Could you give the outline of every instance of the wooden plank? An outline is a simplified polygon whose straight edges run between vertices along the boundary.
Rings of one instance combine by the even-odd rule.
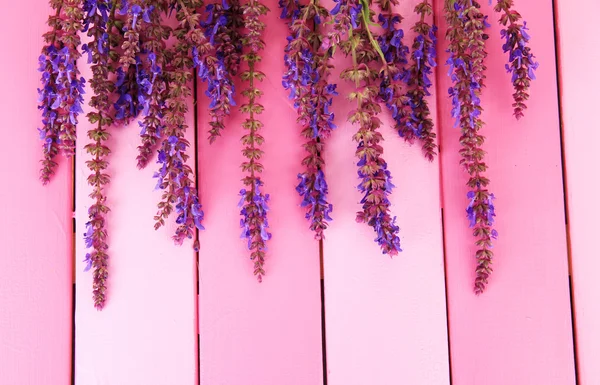
[[[76,384],[128,384],[161,385],[168,384],[197,385],[196,257],[189,240],[180,247],[174,245],[171,236],[175,233],[174,218],[169,218],[169,225],[155,232],[153,217],[157,210],[156,206],[160,199],[161,191],[153,191],[157,181],[151,177],[157,167],[154,159],[142,172],[136,168],[137,147],[140,143],[138,123],[110,130],[114,134],[108,144],[112,151],[108,172],[112,177],[107,192],[108,204],[112,211],[107,216],[109,240],[109,261],[108,300],[102,312],[95,310],[92,299],[92,272],[83,272],[86,251],[83,239],[88,208],[92,201],[88,197],[90,189],[86,182],[88,171],[84,162],[89,158],[82,150],[88,141],[85,134],[90,125],[85,121],[77,127],[79,138],[76,171],[77,236],[76,347]],[[189,128],[186,136],[191,143],[190,151],[192,167],[194,160],[194,121],[193,107],[187,117]],[[82,71],[87,78],[91,75],[87,64]]]
[[[596,145],[600,140],[600,125],[595,116],[597,109],[597,97],[595,93],[600,87],[600,74],[597,70],[597,64],[600,60],[600,47],[594,27],[597,18],[600,13],[600,2],[592,0],[578,2],[576,7],[566,1],[556,1],[556,16],[558,32],[559,78],[561,89],[562,117],[566,180],[567,186],[568,228],[570,239],[571,263],[573,286],[573,301],[576,336],[578,379],[580,385],[596,384],[600,382],[600,368],[597,363],[600,352],[600,304],[598,300],[599,287],[596,272],[600,267],[596,242],[597,217],[600,217],[600,204],[596,198],[600,184],[597,171],[600,167],[600,161],[597,155]]]
[[[5,140],[0,156],[0,174],[2,186],[0,195],[0,383],[8,385],[30,385],[43,383],[53,385],[69,383],[71,362],[72,266],[71,186],[72,180],[71,161],[59,160],[59,169],[49,185],[43,187],[38,178],[42,154],[41,143],[36,127],[41,127],[41,113],[37,109],[37,88],[41,87],[38,60],[43,43],[42,35],[47,29],[46,22],[50,9],[46,0],[27,0],[3,4],[0,16],[0,33],[3,37],[3,59],[0,63],[0,83],[3,89],[0,99],[1,130]],[[25,9],[37,9],[27,15],[27,23],[20,17]]]
[[[341,96],[334,101],[337,128],[328,144],[326,156],[331,201],[334,205],[333,220],[324,242],[325,302],[328,385],[358,385],[421,384],[440,385],[449,384],[449,373],[439,179],[439,163],[437,159],[431,164],[423,157],[420,145],[409,146],[393,129],[386,109],[383,113],[384,156],[396,187],[391,196],[392,210],[397,217],[403,251],[392,259],[381,253],[372,228],[354,220],[362,195],[356,187],[358,183],[355,153],[356,143],[351,140],[356,128],[347,121],[348,111],[355,107]],[[416,20],[413,10],[418,1],[410,0],[397,7],[397,11],[406,17],[403,27],[407,36],[404,44],[410,44],[414,37],[410,29]],[[348,95],[352,86],[339,80],[340,95]],[[339,61],[336,65],[337,72],[348,66],[348,62]],[[435,95],[429,98],[435,123]]]
[[[201,234],[200,269],[199,277],[200,289],[199,307],[200,317],[200,371],[202,384],[256,385],[317,385],[322,383],[319,253],[318,243],[310,232],[295,188],[301,160],[304,154],[300,144],[300,131],[295,122],[296,114],[279,80],[284,71],[282,55],[287,35],[285,23],[278,19],[279,12],[275,3],[270,3],[271,12],[265,17],[268,49],[259,65],[268,76],[260,86],[264,93],[260,101],[266,108],[260,118],[264,125],[264,191],[272,196],[268,220],[273,237],[269,242],[265,266],[266,274],[261,284],[256,281],[245,240],[240,239],[239,191],[242,187],[241,123],[245,117],[236,108],[222,135],[212,146],[208,142],[207,99],[204,95],[205,86],[199,87],[199,147],[202,202],[205,208],[205,230]],[[248,84],[237,84],[236,90],[241,91]]]
[[[550,3],[540,0],[517,0],[515,6],[527,21],[531,37],[531,46],[540,64],[531,92],[525,117],[518,122],[513,118],[511,104],[512,86],[504,68],[508,56],[502,52],[498,17],[484,1],[480,2],[490,17],[486,87],[483,98],[487,159],[492,192],[496,195],[497,229],[500,235],[494,246],[495,257],[494,272],[486,292],[478,297],[472,292],[475,275],[474,241],[465,216],[467,175],[459,166],[459,129],[453,128],[450,99],[444,96],[440,100],[440,119],[442,127],[442,171],[445,238],[452,373],[453,385],[489,385],[524,384],[571,385],[575,383],[563,197],[552,8]],[[443,18],[443,1],[437,1],[436,9],[442,32],[446,27]],[[439,75],[439,90],[450,88],[450,81],[443,70]],[[445,42],[439,47],[442,53],[446,46]],[[443,62],[448,54],[442,54]]]

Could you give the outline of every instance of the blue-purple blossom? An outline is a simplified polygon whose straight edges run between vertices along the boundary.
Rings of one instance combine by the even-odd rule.
[[[189,175],[190,169],[185,163],[187,156],[185,154],[189,144],[185,139],[172,135],[163,142],[158,154],[157,162],[160,166],[158,171],[153,175],[157,180],[157,184],[155,189],[159,189],[163,190],[170,189],[170,193],[174,195],[175,210],[177,215],[176,222],[178,225],[176,232],[173,238],[176,244],[182,244],[185,239],[192,239],[194,236],[194,227],[199,230],[204,230],[202,223],[204,216],[202,206],[199,202],[197,190],[190,185]]]
[[[268,224],[267,213],[269,210],[268,203],[270,199],[269,194],[263,194],[260,189],[263,184],[261,180],[256,180],[253,191],[249,191],[245,189],[241,189],[239,194],[240,198],[238,205],[241,209],[240,213],[242,217],[240,220],[240,226],[242,230],[240,237],[247,240],[247,249],[252,250],[253,248],[254,234],[256,234],[255,228],[258,227],[258,232],[262,241],[259,251],[266,251],[267,249],[264,242],[270,240],[272,235],[268,231],[269,226]],[[250,202],[247,200],[252,197]]]
[[[76,62],[80,55],[78,51],[80,40],[77,32],[82,28],[83,10],[79,4],[72,4],[68,13],[59,5],[54,5],[56,12],[56,16],[51,16],[49,20],[52,30],[44,35],[46,43],[38,60],[40,67],[42,87],[38,89],[39,103],[38,107],[42,112],[42,127],[38,129],[42,142],[42,149],[43,157],[40,178],[43,184],[47,184],[54,172],[57,163],[53,160],[60,150],[65,156],[70,157],[75,153],[76,129],[78,115],[83,112],[82,106],[85,80],[79,74]]]
[[[302,136],[307,140],[303,146],[308,153],[302,162],[305,170],[298,174],[299,182],[296,189],[302,198],[301,206],[305,209],[305,217],[310,221],[310,227],[315,233],[315,239],[323,239],[323,233],[331,219],[332,206],[327,200],[328,189],[323,168],[325,163],[322,155],[325,141],[335,127],[334,114],[330,109],[334,95],[337,95],[336,84],[328,84],[329,66],[329,53],[318,48],[320,42],[316,34],[311,32],[318,24],[315,18],[323,9],[317,4],[313,6],[301,6],[297,0],[282,0],[278,3],[282,9],[282,18],[286,18],[290,34],[287,38],[287,44],[284,50],[284,63],[287,69],[282,78],[282,86],[287,90],[298,115],[297,121],[302,128]],[[310,24],[310,20],[314,20],[314,26]]]
[[[466,210],[466,215],[476,241],[478,249],[475,254],[477,261],[475,288],[476,293],[482,293],[492,271],[491,266],[493,254],[492,249],[492,239],[497,238],[498,234],[492,227],[495,216],[494,195],[488,190],[489,180],[484,175],[488,167],[484,160],[485,151],[481,148],[486,138],[479,132],[483,126],[481,115],[482,109],[480,96],[485,78],[485,70],[484,61],[487,55],[484,43],[488,36],[483,32],[489,25],[475,0],[456,0],[453,10],[447,10],[446,17],[448,24],[447,37],[451,38],[448,50],[450,56],[447,62],[451,79],[453,83],[448,92],[452,100],[452,115],[456,120],[455,126],[459,126],[461,130],[460,142],[462,147],[460,151],[461,158],[460,163],[469,174],[468,184],[470,191],[466,194],[469,201]],[[474,42],[467,45],[461,43],[465,41]]]
[[[206,9],[206,20],[199,22],[202,28],[210,46],[215,47],[215,51],[201,56],[197,47],[193,47],[192,54],[193,62],[199,77],[202,81],[207,83],[207,89],[205,93],[209,100],[209,111],[211,116],[209,136],[209,143],[214,142],[225,126],[224,122],[226,117],[230,115],[231,106],[237,106],[234,99],[235,91],[232,75],[228,66],[232,64],[226,56],[235,52],[236,48],[231,40],[237,32],[233,30],[231,18],[234,16],[228,3],[224,2],[220,4],[207,4]]]
[[[529,88],[532,80],[536,79],[535,72],[540,64],[536,61],[529,44],[530,36],[528,33],[527,22],[521,22],[522,18],[518,12],[512,9],[514,4],[513,0],[498,0],[495,11],[502,13],[500,20],[500,24],[504,26],[500,33],[504,41],[503,48],[504,52],[509,54],[508,62],[505,66],[508,73],[511,74],[511,82],[515,91],[513,95],[513,100],[514,116],[518,119],[524,116],[524,111],[527,107],[526,102],[529,98]]]
[[[378,205],[388,207],[392,204],[389,200],[389,196],[395,186],[391,181],[392,177],[390,172],[387,168],[387,163],[381,158],[369,161],[366,157],[362,157],[357,164],[360,182],[357,187],[363,196],[360,202],[366,210],[370,210],[370,206],[373,196],[377,196]],[[383,253],[393,255],[402,251],[400,244],[400,240],[398,236],[399,228],[396,224],[396,217],[390,218],[388,213],[376,210],[376,212],[365,221],[374,229],[377,235],[375,240],[381,248]],[[383,181],[383,188],[373,189],[373,180]],[[378,170],[374,173],[366,173],[362,171],[365,169],[371,169],[374,165]],[[364,144],[359,144],[359,149],[364,148]]]

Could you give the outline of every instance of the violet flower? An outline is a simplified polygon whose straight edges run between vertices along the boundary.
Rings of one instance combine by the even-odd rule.
[[[310,221],[310,229],[315,232],[315,238],[319,240],[324,238],[323,232],[331,219],[332,206],[327,200],[328,189],[323,168],[325,163],[322,155],[325,140],[335,127],[333,123],[334,115],[330,110],[333,96],[337,94],[335,84],[329,84],[327,80],[331,66],[329,60],[331,56],[329,52],[319,49],[319,36],[314,32],[323,18],[327,16],[327,10],[314,1],[306,6],[301,6],[297,0],[283,1],[279,2],[282,9],[282,18],[287,18],[290,34],[287,39],[288,43],[285,49],[284,60],[287,70],[283,77],[282,86],[290,92],[290,98],[298,112],[298,123],[303,127],[302,136],[306,138],[304,147],[309,154],[301,161],[306,170],[298,174],[299,182],[296,189],[303,199],[301,205],[306,211],[305,217]]]
[[[384,31],[378,37],[377,42],[382,51],[385,65],[380,77],[379,95],[392,115],[395,122],[395,128],[400,136],[407,141],[412,143],[417,135],[416,130],[411,121],[408,115],[408,100],[403,89],[403,83],[408,82],[408,78],[410,74],[404,66],[408,63],[407,56],[409,49],[403,42],[404,36],[404,31],[400,28],[396,28],[402,19],[399,14],[392,12],[391,2],[382,2],[381,6],[384,13],[378,14],[378,20]]]
[[[539,63],[535,61],[535,58],[528,43],[530,39],[526,22],[520,23],[521,15],[516,11],[512,9],[514,2],[513,0],[498,0],[494,11],[503,13],[499,21],[504,27],[501,31],[501,35],[505,42],[502,47],[505,53],[509,53],[509,62],[505,66],[508,73],[512,74],[511,81],[515,91],[513,95],[513,100],[514,116],[518,119],[524,116],[524,111],[527,107],[526,102],[529,98],[529,90],[531,81],[536,79],[535,75],[535,71],[539,67]]]
[[[133,119],[137,118],[142,111],[146,116],[149,110],[152,87],[151,63],[147,55],[143,55],[140,31],[144,28],[146,24],[150,24],[154,6],[140,0],[122,1],[118,14],[125,16],[121,46],[122,51],[119,57],[119,67],[116,71],[117,79],[115,84],[119,97],[114,105],[116,112],[115,117],[116,123],[127,124]]]
[[[56,13],[49,17],[48,24],[52,29],[44,35],[45,45],[39,58],[42,86],[38,91],[40,104],[38,108],[42,111],[42,128],[38,128],[40,138],[43,142],[42,149],[43,153],[42,168],[40,172],[40,179],[44,185],[48,183],[57,164],[54,159],[60,150],[65,156],[70,157],[75,153],[76,129],[78,115],[83,112],[82,106],[85,80],[81,77],[75,61],[81,56],[78,50],[80,42],[78,31],[82,28],[83,17],[82,2],[77,0],[64,3],[60,1],[51,3]]]
[[[357,142],[358,174],[360,181],[358,188],[364,194],[361,202],[363,210],[357,213],[357,222],[364,222],[373,228],[377,235],[375,239],[384,254],[395,255],[401,251],[398,234],[399,228],[395,223],[396,218],[391,216],[389,196],[394,186],[391,182],[391,175],[383,158],[382,135],[378,130],[382,122],[377,116],[381,111],[379,104],[379,86],[374,84],[374,80],[379,76],[379,71],[373,67],[378,57],[384,66],[384,76],[391,76],[389,68],[385,67],[387,61],[373,34],[369,29],[367,23],[372,12],[354,0],[339,0],[333,11],[334,17],[334,26],[327,40],[327,44],[338,44],[344,53],[352,57],[353,66],[342,71],[341,77],[354,83],[356,88],[349,98],[357,103],[357,108],[350,112],[349,120],[359,128],[353,138]],[[357,44],[347,38],[347,30],[360,39]],[[356,16],[357,9],[360,17]]]
[[[415,12],[421,16],[412,29],[416,34],[412,47],[411,59],[412,63],[408,70],[405,79],[408,87],[407,102],[410,112],[408,116],[407,124],[411,129],[415,136],[421,140],[424,155],[429,161],[433,161],[437,147],[435,141],[436,135],[433,131],[433,122],[431,118],[431,113],[427,98],[430,94],[430,89],[432,85],[432,68],[436,66],[436,45],[437,39],[435,34],[437,30],[437,26],[428,24],[426,18],[433,13],[432,6],[428,0],[424,0],[415,7]]]
[[[207,20],[200,25],[204,28],[205,35],[209,40],[210,44],[216,47],[214,55],[207,55],[201,65],[197,64],[200,79],[208,83],[206,94],[210,101],[209,106],[210,121],[209,142],[213,143],[223,130],[225,118],[230,115],[231,107],[236,105],[234,98],[235,90],[232,75],[229,71],[227,57],[227,54],[237,54],[241,48],[234,45],[232,39],[239,38],[237,31],[232,19],[233,15],[227,2],[224,1],[220,4],[210,4],[206,6]],[[198,62],[199,58],[194,61]]]
[[[265,254],[267,249],[266,242],[272,237],[268,231],[267,204],[270,195],[262,193],[263,182],[260,175],[264,167],[259,162],[264,152],[259,148],[265,139],[258,133],[263,124],[256,117],[263,112],[264,107],[257,103],[262,93],[257,87],[255,81],[261,81],[266,76],[255,68],[260,59],[260,51],[264,49],[264,43],[262,36],[266,25],[260,20],[269,10],[259,0],[249,0],[242,8],[246,32],[241,40],[244,48],[243,60],[248,64],[248,69],[241,74],[241,78],[249,83],[248,88],[244,93],[248,101],[239,109],[248,116],[242,126],[249,132],[242,136],[243,154],[247,160],[242,163],[242,170],[247,174],[243,179],[244,188],[240,190],[241,221],[240,225],[243,230],[242,237],[247,239],[250,258],[254,263],[254,274],[260,283],[265,272],[264,267]]]
[[[138,102],[141,107],[142,118],[139,122],[140,129],[141,144],[138,148],[137,165],[139,169],[145,168],[149,163],[156,148],[163,136],[164,126],[163,120],[165,111],[166,85],[164,73],[166,41],[171,32],[170,27],[162,25],[160,12],[154,10],[160,9],[161,3],[157,0],[144,5],[147,11],[143,11],[143,23],[139,23],[140,39],[143,43],[142,50],[145,54],[142,61],[144,72],[137,71],[137,83],[141,85],[138,95]]]
[[[188,110],[187,99],[193,94],[188,85],[193,73],[194,63],[190,58],[192,51],[196,50],[202,56],[212,48],[198,25],[199,15],[195,8],[190,8],[183,2],[178,2],[173,8],[180,23],[178,28],[173,33],[177,40],[167,55],[172,59],[165,63],[164,74],[166,83],[170,84],[166,97],[163,120],[164,130],[157,161],[160,166],[154,177],[158,179],[157,187],[163,191],[161,202],[158,205],[158,211],[154,218],[155,222],[155,230],[165,225],[165,221],[175,209],[177,215],[176,222],[178,226],[173,237],[176,244],[182,244],[185,239],[195,239],[196,229],[202,230],[203,213],[194,181],[193,169],[186,164],[190,156],[186,150],[191,146],[185,137],[185,133],[188,127],[185,117]],[[194,250],[199,251],[199,242],[196,238],[193,243]]]
[[[452,114],[461,130],[460,142],[463,147],[460,151],[461,159],[460,163],[470,175],[468,183],[470,190],[467,196],[469,203],[466,210],[469,223],[477,240],[476,244],[479,248],[476,253],[477,262],[475,286],[475,292],[478,294],[483,292],[492,271],[491,265],[493,256],[491,241],[499,235],[492,228],[496,214],[493,203],[494,196],[487,188],[489,180],[483,175],[488,167],[484,161],[485,152],[481,148],[485,140],[480,131],[484,124],[481,118],[482,109],[480,96],[485,77],[484,59],[487,55],[484,44],[487,39],[484,29],[489,26],[485,16],[481,13],[479,3],[473,0],[455,0],[453,3],[449,1],[446,6],[446,17],[448,24],[446,35],[450,42],[448,50],[450,57],[447,62],[453,85],[449,90],[453,105]]]
[[[111,61],[110,57],[109,34],[113,34],[108,29],[108,14],[114,5],[108,0],[86,0],[83,6],[85,16],[84,23],[84,30],[92,40],[81,48],[88,54],[88,62],[92,64],[91,68],[93,75],[90,84],[94,94],[90,100],[90,106],[93,110],[87,116],[92,126],[88,131],[88,137],[93,141],[83,147],[92,159],[85,162],[90,172],[87,180],[92,189],[90,196],[94,202],[88,209],[88,220],[84,237],[85,246],[89,250],[84,261],[86,264],[84,272],[93,268],[93,298],[96,309],[100,310],[105,306],[108,274],[108,249],[106,225],[106,216],[109,210],[106,204],[106,197],[105,190],[110,178],[106,171],[108,164],[107,158],[110,152],[105,142],[110,138],[107,129],[114,121],[108,113],[110,109],[109,98],[115,86],[109,79],[110,65]]]

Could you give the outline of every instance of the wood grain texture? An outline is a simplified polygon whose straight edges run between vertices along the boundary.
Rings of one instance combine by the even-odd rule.
[[[324,241],[325,301],[328,385],[449,384],[449,374],[439,179],[439,164],[437,159],[431,164],[423,156],[419,145],[410,146],[394,131],[388,110],[383,111],[384,156],[396,187],[391,196],[392,210],[397,217],[403,251],[393,259],[381,253],[372,228],[355,220],[362,196],[356,187],[359,183],[355,157],[356,143],[351,140],[357,128],[347,121],[348,111],[356,107],[341,96],[334,100],[337,128],[326,148],[326,170],[330,191],[330,201],[334,204],[333,221]],[[407,35],[405,44],[411,44],[414,35],[409,30],[416,20],[413,9],[418,2],[410,0],[396,8],[406,18],[402,25]],[[348,95],[352,86],[338,79],[337,74],[350,63],[341,60],[336,63],[335,80],[339,83],[340,95]],[[429,99],[435,120],[435,96]]]
[[[532,36],[531,47],[541,64],[532,87],[525,118],[517,122],[512,115],[511,100],[512,86],[504,68],[508,56],[502,52],[498,18],[486,1],[480,1],[492,24],[489,31],[486,87],[482,96],[484,134],[488,139],[485,145],[492,191],[496,196],[497,229],[500,235],[494,246],[495,258],[494,270],[487,291],[479,297],[473,294],[473,282],[475,275],[474,241],[465,215],[467,174],[459,167],[459,128],[453,128],[450,99],[440,93],[440,120],[442,128],[442,165],[443,197],[451,355],[453,385],[494,385],[519,384],[571,385],[575,384],[568,278],[568,267],[564,216],[560,142],[552,7],[546,0],[517,0],[515,6],[527,21]],[[443,0],[435,3],[441,33],[447,29],[443,18]],[[438,78],[440,90],[450,88],[450,81],[444,70]],[[443,63],[447,59],[446,44],[441,34],[439,50]]]
[[[598,106],[596,93],[600,86],[600,75],[597,64],[600,60],[600,41],[597,36],[596,20],[600,12],[600,2],[593,0],[578,2],[576,7],[570,2],[562,0],[555,1],[558,33],[559,75],[561,90],[562,114],[569,233],[570,237],[571,263],[573,286],[573,302],[575,317],[576,341],[578,364],[578,380],[580,385],[600,384],[600,367],[597,363],[600,356],[600,308],[597,272],[600,268],[600,261],[596,243],[600,205],[597,198],[597,193],[600,188],[598,173],[600,166],[600,159],[597,155],[597,145],[600,141],[600,124],[595,116]]]
[[[153,218],[162,191],[153,191],[157,181],[151,177],[157,167],[155,161],[151,161],[147,168],[141,171],[136,168],[137,146],[140,142],[138,125],[134,122],[128,126],[112,129],[113,136],[107,144],[112,150],[108,172],[112,179],[107,191],[107,204],[112,210],[107,216],[109,267],[107,306],[100,313],[94,309],[92,298],[92,272],[83,272],[85,252],[83,239],[88,208],[92,201],[88,197],[90,189],[86,181],[88,170],[84,162],[89,158],[82,149],[87,142],[86,130],[90,127],[86,120],[78,126],[79,141],[76,170],[77,235],[76,350],[76,384],[95,385],[197,385],[196,260],[190,241],[179,247],[174,245],[171,237],[174,232],[174,217],[170,218],[168,227],[155,231]],[[191,143],[190,152],[192,168],[194,159],[194,118],[192,109],[187,117],[189,128],[186,137]],[[91,76],[88,66],[81,69],[87,79]]]
[[[70,382],[71,351],[71,327],[72,287],[71,162],[61,158],[57,173],[48,186],[42,186],[38,179],[42,156],[42,145],[36,128],[41,126],[41,113],[37,109],[37,88],[41,87],[38,59],[43,44],[42,35],[47,29],[46,22],[50,10],[45,0],[26,0],[19,2],[5,2],[0,7],[0,32],[3,53],[0,62],[0,82],[3,91],[0,95],[0,132],[4,139],[0,156],[0,380],[3,385],[66,384]],[[23,20],[23,9],[37,9]]]
[[[304,156],[300,141],[300,128],[295,124],[296,114],[279,79],[284,71],[282,55],[287,35],[285,23],[278,19],[279,11],[275,2],[267,2],[271,11],[266,18],[265,40],[269,48],[257,68],[268,75],[259,87],[265,93],[259,101],[266,109],[259,119],[265,124],[262,133],[266,139],[262,164],[266,167],[263,175],[264,189],[271,197],[268,219],[273,237],[269,243],[265,265],[266,275],[260,284],[253,275],[253,264],[249,257],[245,239],[240,239],[239,191],[242,187],[241,123],[245,118],[236,107],[221,137],[211,146],[208,142],[208,128],[207,99],[204,95],[205,85],[199,87],[199,144],[201,191],[201,199],[205,209],[205,231],[201,232],[199,317],[200,321],[200,361],[201,383],[207,385],[318,385],[322,383],[319,253],[318,244],[309,230],[295,188],[301,160]],[[238,94],[248,85],[237,83]]]

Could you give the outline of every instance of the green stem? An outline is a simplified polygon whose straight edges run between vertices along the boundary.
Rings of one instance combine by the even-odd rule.
[[[383,53],[379,45],[373,36],[369,28],[369,12],[370,14],[368,0],[361,0],[362,6],[361,15],[363,20],[364,28],[367,33],[370,42],[374,49],[376,50],[380,57],[384,66],[387,67],[387,62]]]

